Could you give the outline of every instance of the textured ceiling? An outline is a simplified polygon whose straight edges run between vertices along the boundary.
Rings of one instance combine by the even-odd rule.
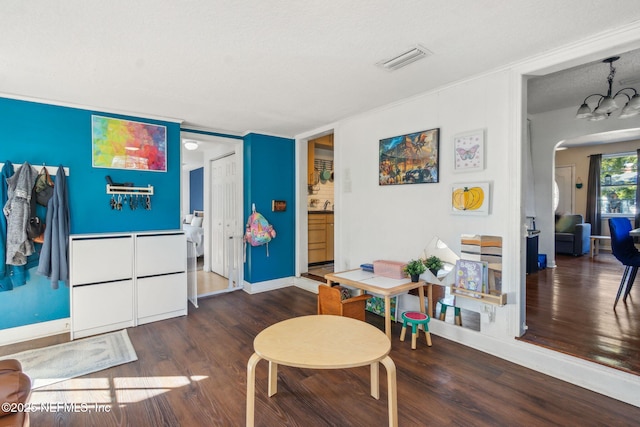
[[[241,134],[250,131],[289,136],[489,70],[496,68],[640,19],[638,0],[447,0],[340,0],[308,1],[262,0],[232,1],[214,0],[138,1],[116,0],[98,2],[82,0],[0,0],[0,94],[38,99],[147,116],[151,115],[184,120],[184,126]],[[392,73],[373,65],[417,44],[422,44],[435,55]]]
[[[633,87],[640,92],[640,50],[636,50],[613,55],[606,55],[597,61],[587,63],[540,77],[530,79],[528,83],[528,113],[535,114],[566,107],[575,107],[576,111],[588,95],[595,94],[606,94],[608,89],[609,64],[601,61],[611,56],[619,56],[618,60],[613,63],[615,70],[615,76],[612,88],[614,93],[625,87]],[[618,100],[623,106],[626,99],[622,94]],[[593,97],[588,102],[593,105],[599,98]]]

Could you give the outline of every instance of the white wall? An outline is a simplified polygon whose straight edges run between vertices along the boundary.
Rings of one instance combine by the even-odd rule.
[[[337,169],[335,192],[338,212],[336,218],[336,270],[356,268],[362,263],[383,259],[404,261],[421,256],[425,247],[434,236],[438,236],[456,252],[460,254],[460,236],[464,233],[507,236],[509,220],[507,206],[518,206],[518,200],[510,196],[509,183],[516,181],[511,178],[507,154],[510,141],[508,137],[509,73],[502,71],[342,121],[336,127],[334,138],[334,153]],[[378,185],[379,140],[385,138],[440,127],[439,183],[384,186]],[[467,173],[453,172],[454,151],[452,145],[453,135],[480,128],[486,129],[486,144],[487,160],[485,170]],[[451,214],[451,187],[456,182],[487,182],[492,183],[491,214],[487,216],[464,216]],[[518,334],[517,294],[520,283],[518,279],[505,282],[505,291],[510,294],[510,304],[498,309],[494,323],[483,318],[482,333],[509,340]],[[514,247],[508,239],[503,239],[505,277],[519,274],[520,255],[518,247]],[[481,303],[466,302],[474,311],[482,311]]]
[[[539,252],[547,254],[549,266],[555,266],[554,241],[554,226],[555,222],[551,196],[555,169],[555,147],[562,141],[587,135],[624,129],[640,127],[640,116],[622,120],[615,118],[594,122],[575,119],[576,108],[569,108],[530,116],[531,124],[531,146],[535,184],[536,219],[537,227],[541,230],[539,244]],[[585,185],[581,191],[586,193],[587,176],[581,173],[575,176],[581,176],[582,180]],[[576,208],[579,213],[586,208],[579,206],[580,200],[576,197]]]

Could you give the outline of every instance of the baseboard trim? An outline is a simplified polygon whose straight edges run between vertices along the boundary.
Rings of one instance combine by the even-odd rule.
[[[50,336],[70,332],[70,318],[64,318],[51,321],[43,322],[17,327],[6,329],[0,331],[0,346],[12,344]]]
[[[300,276],[302,277],[296,277],[294,281],[294,286],[313,293],[318,294],[318,286],[322,283],[315,280],[307,278]]]
[[[467,346],[550,376],[624,402],[640,408],[640,397],[637,392],[638,376],[568,355],[526,342],[514,339],[507,341],[485,335],[472,330],[443,322],[438,321],[429,323],[430,333]]]
[[[295,278],[293,277],[287,277],[261,282],[251,283],[244,281],[243,289],[246,293],[250,294],[254,294],[293,286]]]

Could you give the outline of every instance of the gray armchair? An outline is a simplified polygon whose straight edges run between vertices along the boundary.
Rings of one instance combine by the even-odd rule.
[[[590,252],[590,246],[591,224],[584,223],[582,215],[564,215],[556,218],[555,233],[555,252],[561,254],[570,254],[574,256],[580,256]]]

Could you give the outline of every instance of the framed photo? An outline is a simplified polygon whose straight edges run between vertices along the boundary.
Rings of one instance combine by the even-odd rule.
[[[485,154],[485,129],[480,129],[460,134],[455,136],[453,141],[454,149],[454,170],[457,172],[466,172],[484,170]]]
[[[452,213],[463,215],[488,215],[490,212],[490,182],[477,182],[475,183],[462,183],[454,184],[451,189]]]
[[[394,185],[424,183],[439,183],[439,128],[433,129],[383,139],[379,141],[379,185]]]
[[[96,168],[131,169],[135,170],[165,172],[167,171],[167,131],[165,126],[144,123],[107,117],[92,115],[92,166]]]

